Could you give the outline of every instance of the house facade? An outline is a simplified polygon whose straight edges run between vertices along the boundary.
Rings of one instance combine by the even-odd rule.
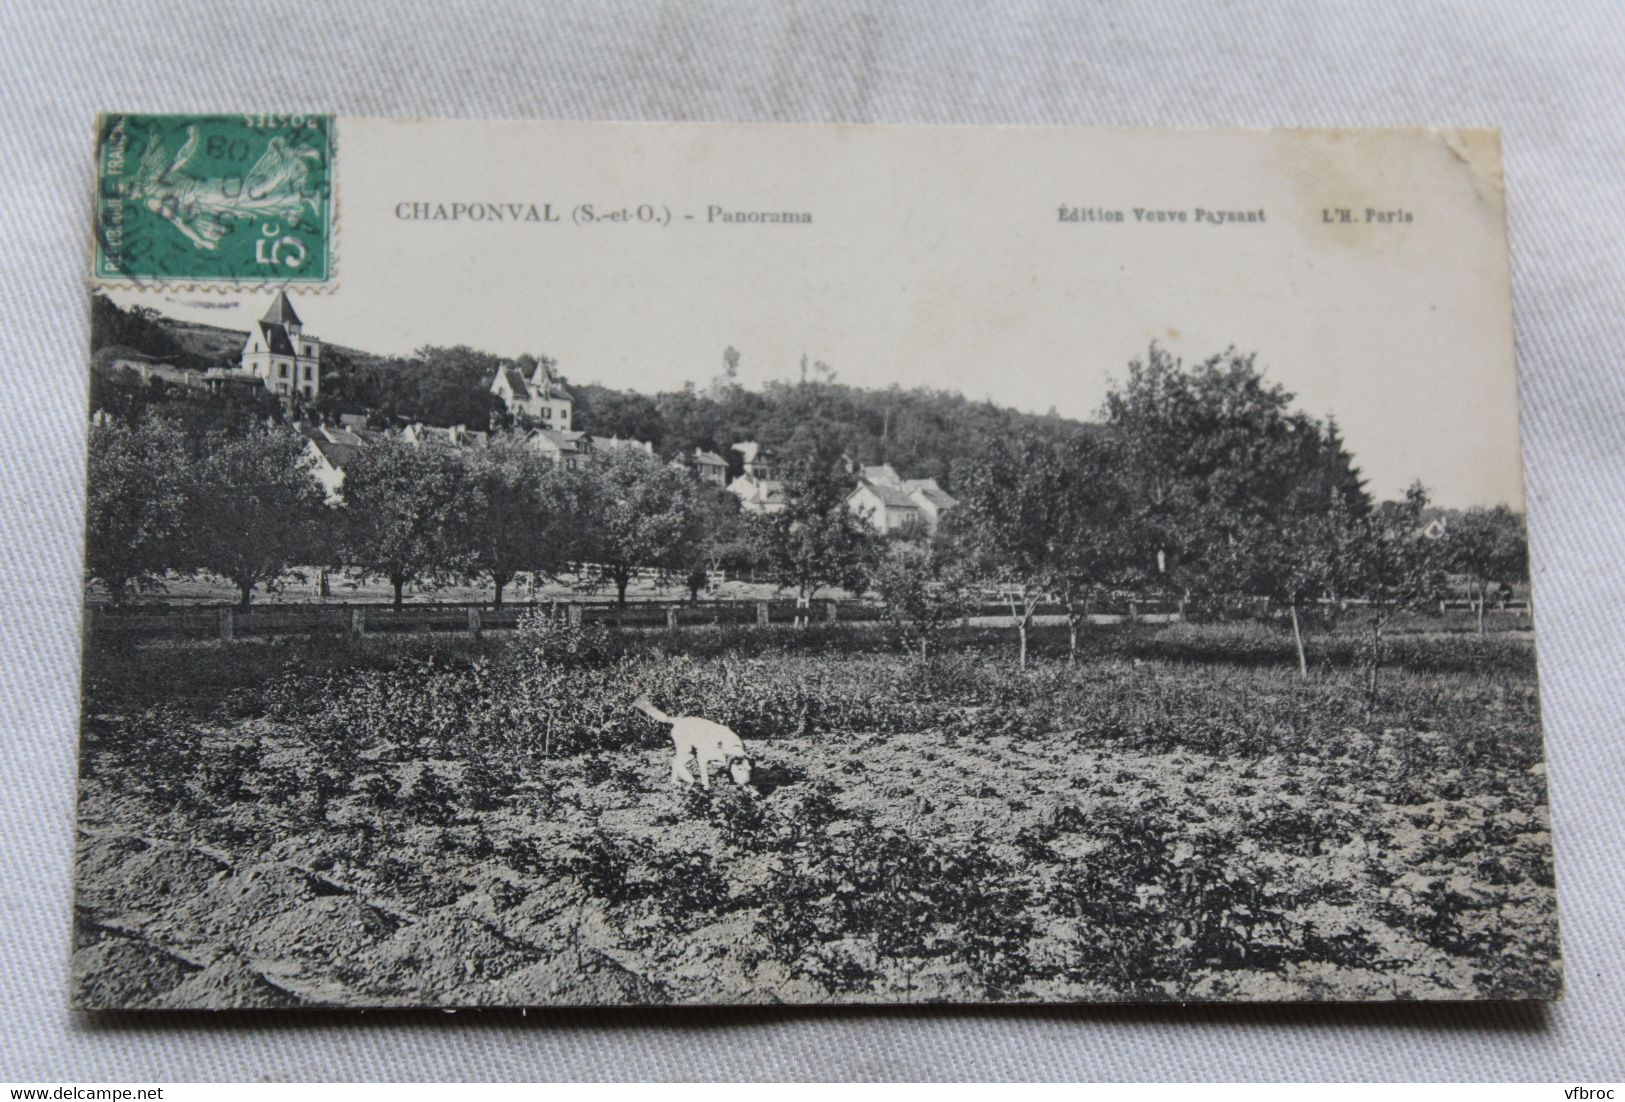
[[[899,488],[861,477],[858,484],[847,497],[848,508],[865,519],[879,532],[888,533],[924,523],[919,506]]]
[[[267,390],[284,395],[297,394],[313,400],[320,393],[321,373],[320,365],[321,341],[305,333],[302,321],[292,306],[285,290],[279,290],[270,307],[250,331],[242,350],[239,371],[261,381]]]
[[[651,457],[656,454],[652,443],[630,439],[623,439],[616,436],[609,437],[589,437],[590,449],[594,452],[606,454],[611,452],[628,451],[640,452]]]
[[[572,469],[580,466],[591,447],[591,440],[586,433],[542,428],[531,430],[526,436],[533,447],[559,465]]]
[[[345,466],[358,455],[367,442],[364,436],[347,428],[324,425],[313,425],[304,430],[307,440],[305,451],[312,461],[312,473],[324,489],[329,504],[337,504],[341,501]]]
[[[417,446],[425,445],[454,448],[472,447],[483,448],[489,444],[489,433],[469,430],[463,425],[446,427],[426,425],[416,421],[402,430],[402,440]]]
[[[547,430],[568,432],[572,430],[573,414],[573,397],[559,379],[551,361],[543,358],[527,378],[516,368],[506,367],[498,371],[491,385],[491,392],[501,398],[511,415],[525,418]]]
[[[714,452],[696,448],[692,459],[693,469],[700,482],[713,485],[720,489],[726,489],[728,482],[728,462]]]
[[[770,514],[782,511],[788,504],[787,493],[776,465],[772,459],[756,441],[749,441],[733,445],[733,450],[740,452],[744,463],[744,472],[725,487],[739,498],[745,511]]]
[[[943,515],[958,505],[958,501],[941,488],[934,479],[904,479],[901,484],[903,490],[919,508],[921,519],[931,534],[935,535]]]
[[[879,532],[890,532],[915,524],[921,525],[931,534],[935,534],[943,516],[957,505],[958,501],[941,488],[934,479],[904,479],[889,465],[861,467],[858,485],[848,496],[847,504],[854,512],[866,517]]]

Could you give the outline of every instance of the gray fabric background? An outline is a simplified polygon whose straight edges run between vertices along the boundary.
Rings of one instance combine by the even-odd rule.
[[[1576,1081],[1625,1078],[1622,1001],[1621,738],[1625,612],[1621,351],[1624,347],[1625,6],[1615,0],[1539,2],[1060,4],[482,4],[459,0],[384,5],[150,1],[66,7],[14,2],[0,10],[0,81],[4,91],[0,359],[7,381],[0,403],[0,834],[0,1079],[79,1080],[760,1077],[907,1078],[1525,1078]],[[1059,1009],[1037,1011],[699,1012],[77,1016],[65,1010],[76,714],[90,172],[96,110],[313,110],[357,114],[566,118],[1203,125],[1497,125],[1504,129],[1523,419],[1569,998],[1555,1007]]]

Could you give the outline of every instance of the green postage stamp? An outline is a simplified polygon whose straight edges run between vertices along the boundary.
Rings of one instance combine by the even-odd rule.
[[[325,283],[333,274],[332,117],[324,115],[278,114],[218,115],[107,114],[98,123],[95,271],[98,280],[170,283],[179,281],[242,284]]]

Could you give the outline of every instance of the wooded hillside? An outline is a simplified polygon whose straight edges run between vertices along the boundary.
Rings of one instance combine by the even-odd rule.
[[[817,439],[826,450],[834,440],[854,460],[867,464],[889,463],[912,478],[932,478],[951,486],[953,458],[975,452],[989,439],[1027,432],[1059,440],[1085,426],[1056,414],[1036,415],[928,388],[869,388],[837,382],[824,364],[801,382],[774,381],[755,391],[736,382],[738,354],[729,349],[715,379],[652,395],[564,378],[575,401],[574,427],[593,434],[649,441],[664,459],[702,448],[720,453],[738,474],[740,456],[729,449],[736,443],[753,439],[772,449],[802,450],[801,443]],[[316,417],[365,412],[379,428],[415,421],[480,429],[507,427],[508,414],[487,388],[500,366],[515,366],[528,375],[537,361],[527,355],[510,360],[464,346],[422,348],[409,357],[389,357],[326,343],[322,358],[321,395],[309,409]],[[235,366],[246,332],[175,320],[145,309],[125,310],[103,296],[94,297],[92,313],[93,363],[101,370],[115,357],[133,357],[199,368]]]

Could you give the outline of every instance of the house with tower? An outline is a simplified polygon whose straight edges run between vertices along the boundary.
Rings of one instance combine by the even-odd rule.
[[[304,332],[303,324],[284,290],[279,290],[267,311],[251,329],[242,349],[239,372],[260,381],[266,389],[281,395],[299,394],[307,399],[315,399],[320,391],[320,367],[321,343],[319,339]]]
[[[553,362],[543,357],[528,378],[517,368],[505,367],[497,372],[489,389],[503,401],[511,415],[527,418],[543,429],[559,432],[572,431],[573,398],[558,376]]]

